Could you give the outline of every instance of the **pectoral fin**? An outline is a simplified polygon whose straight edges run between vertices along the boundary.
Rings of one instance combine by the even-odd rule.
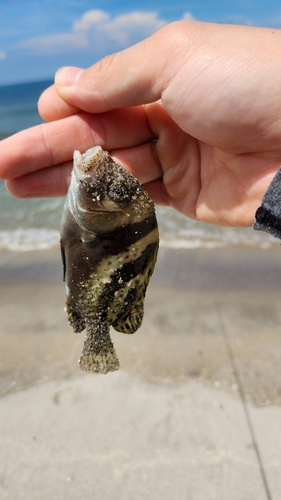
[[[61,255],[63,266],[63,279],[64,283],[66,279],[66,259],[64,246],[61,240],[60,242]]]

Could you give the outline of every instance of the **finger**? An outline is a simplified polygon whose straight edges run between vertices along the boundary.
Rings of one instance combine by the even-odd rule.
[[[74,148],[83,152],[94,145],[100,145],[104,149],[110,151],[117,148],[125,148],[144,143],[156,137],[149,128],[146,118],[145,107],[138,107],[112,111],[104,114],[94,115],[83,113],[53,122],[37,126],[19,133],[0,142],[0,178],[7,179],[22,176],[37,170],[51,166],[59,165],[72,160]]]
[[[175,206],[175,204],[182,204],[182,200],[185,199],[185,204],[189,206],[191,211],[194,209],[197,200],[201,185],[200,176],[200,143],[195,139],[184,132],[172,119],[163,108],[158,101],[147,106],[147,117],[149,126],[154,133],[159,138],[155,144],[156,151],[156,155],[163,171],[163,188],[165,189],[166,199],[169,197],[171,206]]]
[[[162,168],[158,160],[155,147],[155,142],[150,142],[143,145],[131,148],[121,149],[111,151],[111,155],[115,162],[119,164],[135,176],[139,181],[142,184],[150,182],[162,177],[163,173]]]
[[[66,162],[66,163],[52,167],[45,168],[13,179],[6,181],[6,186],[9,192],[13,195],[20,198],[62,196],[66,194],[70,182],[72,166],[73,162]],[[136,176],[140,183],[148,183],[162,177],[162,170],[154,153],[154,143],[148,143],[139,147],[117,150],[113,150],[111,154],[114,160]]]
[[[168,196],[164,185],[162,179],[157,179],[153,181],[145,184],[144,183],[143,187],[148,193],[152,200],[154,201],[155,205],[164,206],[170,206],[170,201],[169,196]]]
[[[63,196],[66,194],[70,181],[73,164],[72,162],[67,162],[64,164],[43,169],[14,179],[8,180],[5,182],[7,190],[14,196],[20,198],[43,197],[50,197]]]
[[[60,97],[56,90],[54,85],[45,90],[41,95],[38,102],[38,110],[41,117],[46,121],[52,121],[64,118],[69,116],[74,115],[80,111],[75,107],[69,104]]]
[[[176,54],[172,47],[177,47],[180,35],[174,23],[163,28],[147,39],[125,50],[106,57],[88,69],[83,71],[72,67],[61,68],[56,74],[55,83],[59,95],[74,107],[90,112],[103,112],[111,109],[138,105],[153,102],[159,99],[169,80],[174,73],[175,66],[182,65],[182,54]]]

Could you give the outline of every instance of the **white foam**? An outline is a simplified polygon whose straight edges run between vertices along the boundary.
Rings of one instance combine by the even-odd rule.
[[[20,228],[10,231],[0,231],[0,249],[6,249],[14,251],[23,251],[42,250],[49,249],[58,245],[60,236],[59,235],[59,231],[50,229],[40,228],[41,229],[33,228],[29,228],[25,229]]]
[[[265,249],[272,248],[280,245],[280,241],[265,233],[255,231],[250,227],[238,227],[234,228],[228,227],[223,227],[194,221],[170,208],[164,207],[156,207],[157,216],[160,230],[160,246],[178,249],[191,249],[204,248],[209,249],[239,246],[255,247]]]
[[[182,232],[174,232],[173,236],[168,236],[166,232],[161,238],[161,231],[160,234],[160,246],[168,248],[181,249],[196,249],[201,248],[210,249],[230,247],[240,246],[253,247],[263,249],[267,249],[280,246],[280,242],[271,236],[264,233],[257,233],[253,232],[250,236],[247,231],[244,235],[241,230],[232,232],[228,229],[225,234],[212,232],[190,230]]]
[[[263,232],[257,232],[250,228],[222,228],[205,225],[200,225],[183,219],[182,223],[165,218],[164,222],[159,217],[160,239],[160,245],[164,247],[178,249],[197,249],[201,248],[210,249],[239,246],[256,247],[256,248],[267,249],[280,246],[280,241]],[[58,246],[60,238],[59,229],[45,228],[18,228],[11,230],[0,230],[0,250],[3,249],[15,251],[32,251],[49,249]]]

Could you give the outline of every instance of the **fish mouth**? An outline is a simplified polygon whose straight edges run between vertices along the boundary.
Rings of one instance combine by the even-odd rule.
[[[83,155],[79,150],[75,150],[73,155],[74,165],[74,169],[78,178],[78,179],[82,179],[87,176],[93,177],[95,172],[101,163],[103,158],[104,152],[101,146],[94,146],[86,151]]]
[[[114,209],[114,208],[109,209],[103,208],[96,208],[96,207],[93,209],[92,210],[88,207],[86,211],[89,212],[95,213],[98,212],[98,213],[111,214],[122,213],[122,210],[118,209],[119,208]]]
[[[79,204],[79,212],[82,213],[100,214],[109,214],[107,215],[119,213],[122,214],[123,210],[113,202],[109,200],[105,201],[106,206],[101,203],[103,202],[98,202],[98,203],[95,201],[92,206],[88,203],[85,204],[87,205]]]

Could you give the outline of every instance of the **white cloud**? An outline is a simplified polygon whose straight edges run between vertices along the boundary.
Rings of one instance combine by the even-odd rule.
[[[70,50],[79,50],[88,47],[88,41],[86,36],[81,33],[61,33],[59,34],[42,36],[40,37],[36,37],[25,40],[13,46],[13,48],[20,49],[32,49],[49,54],[64,52],[68,52]]]
[[[31,38],[23,41],[15,45],[13,48],[22,49],[31,49],[41,53],[50,54],[89,49],[94,53],[99,54],[106,51],[111,52],[122,49],[139,41],[149,36],[167,23],[158,17],[157,12],[152,12],[136,11],[114,17],[110,17],[108,13],[102,10],[91,10],[84,13],[82,17],[73,24],[72,32]]]
[[[1,50],[0,51],[0,60],[2,60],[6,59],[7,56],[5,52]]]
[[[193,16],[190,12],[185,12],[182,17],[183,20],[190,21],[195,20]]]
[[[140,40],[146,38],[166,24],[166,22],[158,18],[157,13],[151,12],[152,13],[136,11],[134,12],[118,16],[104,24],[102,31],[108,38],[117,42],[122,46],[133,43],[138,39]]]
[[[79,30],[88,30],[92,25],[109,21],[110,17],[105,11],[99,10],[90,10],[85,13],[81,18],[81,19],[76,22],[75,22],[73,27],[74,31]]]

